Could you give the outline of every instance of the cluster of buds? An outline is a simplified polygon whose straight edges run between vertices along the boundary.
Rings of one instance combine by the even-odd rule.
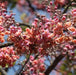
[[[14,63],[19,57],[20,56],[16,55],[16,53],[13,48],[14,47],[7,47],[3,48],[0,48],[0,66],[5,67],[7,66],[10,67],[14,65]]]
[[[25,75],[29,74],[32,75],[44,75],[45,67],[44,61],[45,61],[43,57],[39,56],[38,59],[34,59],[34,55],[33,57],[31,54],[29,63],[26,64],[26,68],[24,69],[28,69],[22,73]]]

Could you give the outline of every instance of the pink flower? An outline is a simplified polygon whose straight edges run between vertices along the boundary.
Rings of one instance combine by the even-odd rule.
[[[56,4],[64,5],[65,4],[65,0],[56,0],[56,2],[55,0]]]

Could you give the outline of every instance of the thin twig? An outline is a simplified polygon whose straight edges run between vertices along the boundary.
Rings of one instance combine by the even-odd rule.
[[[25,23],[19,23],[19,26],[26,26],[30,28],[31,28],[32,25]]]
[[[28,57],[26,62],[24,64],[21,69],[19,68],[18,73],[17,71],[15,75],[21,75],[21,73],[22,73],[25,66],[28,62],[30,57],[30,55],[29,53],[29,57]]]
[[[11,46],[14,44],[10,42],[9,43],[1,44],[0,43],[0,48]]]
[[[21,75],[24,70],[25,70],[25,66],[28,62],[30,57],[30,53],[29,56],[27,60],[23,66],[19,71],[19,72],[14,75]],[[35,56],[34,60],[35,59],[38,57],[39,53]]]
[[[73,2],[75,1],[70,1],[65,9],[64,8],[63,14],[67,12],[68,8],[71,6],[72,2]]]

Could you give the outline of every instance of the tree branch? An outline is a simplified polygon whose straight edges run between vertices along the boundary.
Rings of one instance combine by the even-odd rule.
[[[30,54],[29,57],[28,57],[26,62],[24,64],[18,71],[18,73],[17,71],[15,75],[21,75],[22,72],[25,66],[28,62],[30,57]]]
[[[30,57],[30,54],[27,60],[20,70],[19,69],[19,73],[18,71],[15,75],[22,75],[23,70],[25,70],[25,66],[28,62]],[[39,53],[35,56],[34,60],[35,59],[38,57]]]
[[[26,26],[30,28],[31,28],[32,25],[25,23],[19,23],[19,26]]]
[[[36,17],[40,19],[40,15],[39,17],[37,12],[36,12],[36,8],[33,7],[30,1],[31,0],[26,0],[29,5],[29,6],[32,10],[34,13],[35,11],[34,15],[35,13]]]
[[[5,72],[6,71],[1,68],[0,69],[0,73],[2,73],[0,75],[7,75],[7,73]]]
[[[1,48],[13,45],[13,43],[12,43],[8,42],[10,43],[0,44],[0,48]]]
[[[37,11],[36,10],[32,5],[30,1],[31,0],[26,0],[29,5],[29,6],[33,11]]]
[[[64,8],[63,14],[67,12],[68,8],[71,6],[72,2],[73,2],[75,1],[70,1],[65,9]]]
[[[49,74],[57,65],[64,57],[63,55],[60,55],[57,57],[56,58],[53,63],[53,64],[49,66],[45,72],[45,75],[49,75]]]

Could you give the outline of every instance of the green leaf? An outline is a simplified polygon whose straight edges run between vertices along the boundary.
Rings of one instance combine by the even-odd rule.
[[[66,75],[72,75],[72,73],[70,72]]]
[[[59,68],[63,71],[67,70],[65,69],[67,68],[63,65]]]
[[[12,9],[16,6],[16,2],[13,2],[10,9]]]
[[[5,68],[8,68],[8,64],[6,64]]]
[[[53,25],[54,28],[56,25]]]
[[[16,62],[14,62],[13,64],[14,66]]]
[[[22,30],[25,31],[25,29],[28,27],[26,26],[21,26]]]
[[[1,69],[3,67],[1,66],[0,66]]]

